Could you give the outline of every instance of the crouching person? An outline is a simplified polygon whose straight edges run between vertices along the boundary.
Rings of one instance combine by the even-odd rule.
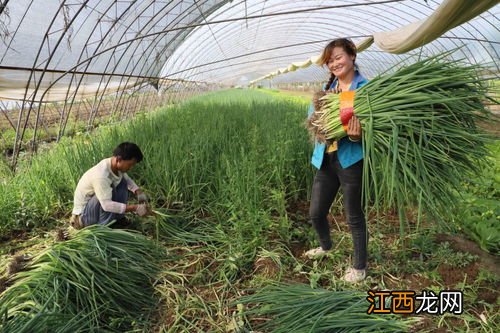
[[[150,214],[151,212],[147,204],[147,197],[131,179],[126,172],[133,168],[135,164],[139,162],[143,159],[143,155],[140,149],[135,143],[123,142],[114,149],[112,157],[104,159],[86,172],[84,174],[79,181],[74,194],[74,203],[71,220],[72,226],[76,229],[95,224],[108,224],[114,220],[119,221],[123,220],[125,212],[134,212],[140,216],[145,216]],[[139,205],[131,205],[127,204],[129,194],[128,191],[136,194]]]

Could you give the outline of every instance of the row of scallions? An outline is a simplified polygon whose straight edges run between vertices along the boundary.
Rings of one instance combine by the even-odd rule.
[[[488,152],[486,145],[492,139],[476,124],[480,121],[491,121],[491,115],[484,103],[489,100],[487,78],[479,75],[486,70],[477,65],[467,65],[459,60],[449,60],[453,52],[448,52],[401,67],[398,71],[377,76],[364,86],[356,90],[354,101],[354,113],[360,120],[363,131],[364,165],[364,193],[366,200],[377,212],[391,208],[398,208],[400,215],[402,233],[404,225],[404,208],[417,205],[419,209],[419,220],[422,209],[440,220],[447,220],[458,201],[457,190],[462,182],[472,174],[480,173],[487,160]],[[315,124],[328,139],[340,139],[346,136],[339,118],[339,95],[327,94],[323,99],[324,105]]]
[[[275,333],[312,332],[316,333],[329,332],[357,333],[362,332],[407,332],[412,325],[416,323],[417,319],[404,319],[399,316],[386,314],[380,315],[368,312],[371,303],[367,299],[368,294],[355,291],[331,291],[324,289],[311,289],[309,285],[291,284],[278,284],[267,286],[253,294],[239,298],[238,303],[245,305],[244,313],[251,323],[257,323],[252,325],[254,329]]]
[[[55,244],[35,257],[25,270],[16,274],[12,285],[0,295],[0,332],[94,332],[101,331],[122,332],[132,330],[147,330],[149,318],[157,303],[153,285],[160,269],[160,261],[164,253],[154,242],[137,233],[123,230],[114,230],[104,226],[94,225],[76,232],[73,239]]]

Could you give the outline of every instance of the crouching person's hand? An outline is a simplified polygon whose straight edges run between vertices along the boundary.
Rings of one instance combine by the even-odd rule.
[[[147,203],[149,199],[147,195],[141,190],[137,190],[135,193],[137,197],[138,202],[141,203]]]
[[[137,207],[135,211],[137,215],[141,216],[146,216],[151,214],[151,211],[147,204],[139,204],[141,205],[137,205]]]

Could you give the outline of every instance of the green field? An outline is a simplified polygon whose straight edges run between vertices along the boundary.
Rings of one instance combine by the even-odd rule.
[[[308,223],[309,196],[315,169],[309,163],[312,147],[304,122],[309,100],[277,91],[231,90],[199,96],[179,105],[139,115],[118,125],[102,126],[93,132],[66,139],[31,160],[23,160],[14,176],[7,168],[0,168],[0,238],[0,261],[5,268],[15,254],[33,256],[72,241],[54,242],[57,230],[66,228],[72,204],[73,191],[80,176],[101,159],[109,156],[113,148],[122,141],[133,141],[142,148],[145,158],[129,175],[145,189],[159,215],[142,219],[134,217],[133,227],[161,249],[156,278],[151,282],[155,291],[147,317],[139,315],[125,322],[118,313],[108,311],[104,317],[88,323],[88,331],[181,332],[278,332],[281,327],[266,319],[278,319],[294,307],[294,317],[314,320],[322,315],[320,311],[308,311],[307,304],[322,309],[323,302],[300,303],[301,288],[293,290],[299,293],[289,309],[285,295],[272,293],[275,283],[300,284],[333,292],[357,291],[368,297],[367,290],[431,290],[435,292],[452,289],[463,291],[463,314],[423,315],[406,317],[365,315],[370,303],[358,303],[344,323],[358,333],[363,322],[375,332],[377,326],[369,320],[387,321],[384,332],[394,332],[412,329],[421,332],[498,332],[500,328],[498,310],[500,231],[498,225],[500,214],[500,144],[498,140],[490,147],[492,154],[490,168],[463,185],[463,206],[446,221],[439,222],[426,218],[419,225],[415,219],[417,208],[408,210],[409,228],[401,238],[398,215],[391,211],[380,214],[369,212],[368,226],[370,234],[368,279],[358,285],[346,285],[340,278],[345,269],[350,266],[352,243],[339,198],[332,208],[330,217],[335,251],[322,260],[309,260],[302,257],[304,251],[318,244],[314,231]],[[7,269],[0,273],[0,292],[20,280]],[[244,297],[266,293],[283,297],[248,299]],[[54,310],[56,326],[68,318]],[[0,297],[0,312],[6,299]]]

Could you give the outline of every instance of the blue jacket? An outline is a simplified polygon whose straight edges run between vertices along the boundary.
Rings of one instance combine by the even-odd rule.
[[[341,167],[345,169],[363,159],[362,142],[351,142],[347,136],[338,141],[338,149],[337,154]],[[326,144],[320,143],[316,141],[311,161],[311,162],[315,168],[320,169],[323,160]],[[354,90],[359,88],[368,83],[368,80],[361,75],[357,70],[355,76],[350,86],[349,90]],[[314,110],[312,102],[309,107],[308,116],[310,116]],[[337,83],[337,79],[335,79],[329,88],[335,87]]]

